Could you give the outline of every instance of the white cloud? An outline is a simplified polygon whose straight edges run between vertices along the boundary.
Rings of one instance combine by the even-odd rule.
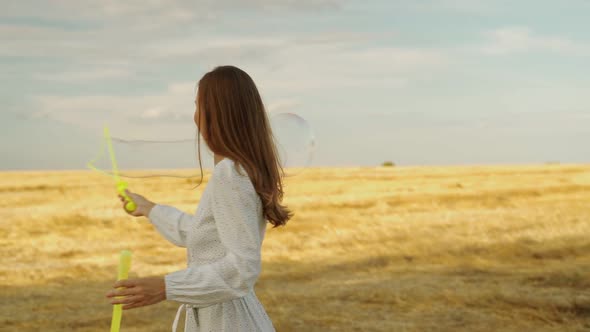
[[[129,68],[107,68],[99,67],[91,69],[63,71],[48,73],[37,73],[33,74],[33,78],[40,81],[57,82],[77,83],[91,81],[128,78],[134,75]]]
[[[271,60],[259,65],[251,66],[255,78],[266,93],[284,97],[291,97],[295,95],[329,95],[338,96],[369,87],[376,86],[382,88],[395,89],[406,86],[409,81],[422,76],[435,75],[437,70],[444,68],[448,62],[446,55],[438,50],[386,47],[370,47],[359,49],[354,49],[327,44],[325,45],[292,45],[281,50]],[[274,70],[267,69],[274,66]]]
[[[231,62],[236,60],[245,58],[261,60],[271,53],[286,46],[288,41],[284,38],[269,38],[265,37],[249,38],[229,37],[219,35],[204,44],[199,37],[187,37],[172,39],[150,41],[139,47],[142,54],[154,61],[171,61],[180,62],[219,63]]]
[[[403,4],[421,10],[426,10],[430,11],[435,10],[445,10],[462,13],[475,14],[489,14],[497,11],[498,9],[504,7],[499,0],[490,1],[488,0],[420,0],[418,1],[413,1],[409,4],[404,1]]]
[[[194,82],[170,84],[163,93],[144,96],[114,96],[110,95],[78,96],[42,95],[34,98],[33,105],[36,111],[32,116],[49,118],[60,122],[87,129],[94,129],[101,128],[105,123],[121,131],[135,133],[148,136],[153,128],[144,126],[153,123],[173,125],[191,129],[194,125],[192,121],[194,110]],[[175,134],[175,132],[169,132],[163,134]]]
[[[332,31],[313,35],[286,35],[278,37],[256,37],[244,38],[220,35],[212,37],[210,42],[204,43],[197,42],[198,38],[190,36],[172,39],[138,40],[136,44],[119,47],[112,49],[97,41],[86,41],[83,34],[77,37],[70,36],[61,43],[75,45],[71,50],[55,47],[56,55],[68,56],[75,65],[58,71],[35,73],[33,77],[39,80],[74,83],[92,80],[115,80],[136,75],[136,72],[168,63],[186,63],[197,62],[207,70],[222,64],[233,64],[246,70],[256,81],[271,111],[301,106],[301,100],[311,95],[326,94],[370,86],[377,84],[393,89],[405,86],[410,79],[424,75],[433,75],[437,69],[445,67],[448,61],[447,55],[443,52],[433,49],[370,46],[371,41],[392,35]],[[115,110],[118,117],[144,123],[160,121],[179,122],[186,107],[192,107],[195,83],[203,73],[195,73],[195,82],[170,84],[165,92],[149,96],[70,96],[48,95],[35,97],[37,113],[71,123],[100,123],[97,118]],[[39,43],[22,44],[31,48]],[[88,121],[89,117],[95,117],[94,121]]]
[[[98,19],[117,20],[129,21],[130,17],[135,24],[144,24],[149,22],[161,24],[174,22],[180,23],[198,19],[214,19],[217,15],[230,11],[238,12],[247,11],[301,11],[334,10],[339,8],[346,1],[340,0],[207,0],[129,0],[125,1],[111,0],[89,0],[85,1],[67,0],[59,0],[45,3],[33,0],[23,0],[19,1],[13,1],[3,7],[3,17],[16,17],[20,16],[31,17],[31,13],[36,12],[34,16],[51,19],[73,19],[94,20]]]
[[[0,24],[0,56],[60,57],[84,62],[88,61],[106,63],[147,63],[168,57],[195,62],[195,55],[210,59],[219,53],[238,52],[261,55],[267,47],[272,47],[273,39],[235,37],[236,33],[220,42],[213,37],[221,35],[210,28],[221,23],[227,26],[245,24],[250,24],[257,14],[265,15],[267,11],[280,11],[282,15],[300,11],[337,10],[344,1],[334,0],[223,0],[157,0],[137,1],[95,0],[86,1],[60,0],[50,3],[23,0],[11,2],[3,7],[1,17],[12,23]],[[257,49],[263,50],[256,54]]]
[[[590,45],[574,41],[564,37],[540,35],[535,33],[528,27],[506,27],[491,31],[486,34],[488,41],[478,49],[485,54],[492,55],[503,55],[516,53],[533,52],[551,52],[570,55],[577,55],[581,56],[590,54]]]
[[[283,45],[265,55],[265,60],[236,57],[231,63],[245,70],[252,76],[260,89],[269,111],[282,112],[299,107],[305,107],[301,100],[316,96],[345,93],[377,84],[390,89],[403,87],[415,77],[435,75],[437,69],[446,67],[447,60],[446,55],[435,50],[382,47],[355,50],[328,44],[291,45],[284,41],[271,41],[270,45]],[[196,81],[200,78],[195,76],[195,82],[171,83],[166,90],[159,94],[144,96],[70,96],[48,95],[35,97],[37,114],[45,115],[63,122],[82,125],[100,125],[103,121],[121,119],[146,123],[192,121],[193,104]],[[114,70],[110,72],[93,71],[74,73],[65,73],[59,79],[73,82],[79,80],[115,78],[129,73]],[[232,52],[224,49],[219,57],[211,57],[207,71],[222,63],[214,61],[231,60]],[[52,75],[44,75],[39,78],[50,79]],[[220,40],[217,45],[224,45],[224,41]],[[260,43],[252,39],[253,44]]]

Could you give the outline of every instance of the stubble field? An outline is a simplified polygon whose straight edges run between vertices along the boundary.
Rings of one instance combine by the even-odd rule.
[[[330,168],[308,169],[296,177],[287,178],[285,202],[296,214],[285,228],[268,228],[263,246],[263,269],[255,290],[278,331],[590,331],[590,165],[535,165],[531,166],[394,167]],[[186,267],[186,251],[164,240],[144,217],[134,218],[123,212],[111,178],[88,171],[58,171],[50,172],[0,172],[0,229],[2,263],[0,267],[0,331],[108,331],[113,308],[104,296],[115,281],[119,250],[130,249],[133,253],[131,277],[159,276]],[[155,178],[129,181],[131,190],[159,203],[172,205],[193,214],[210,174],[206,172],[202,186],[194,190],[195,180],[172,178]],[[124,311],[122,331],[169,331],[179,303],[166,301],[156,305]]]

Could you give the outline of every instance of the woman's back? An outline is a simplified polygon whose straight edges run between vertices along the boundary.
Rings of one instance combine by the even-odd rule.
[[[254,286],[261,271],[261,248],[267,225],[262,212],[262,203],[247,173],[242,167],[237,171],[233,160],[226,158],[217,163],[194,216],[185,213],[173,207],[159,204],[155,206],[149,216],[150,221],[163,236],[173,243],[187,248],[187,269],[171,273],[165,276],[166,284],[166,299],[182,303],[193,309],[187,311],[185,331],[274,331],[271,321],[254,293]]]

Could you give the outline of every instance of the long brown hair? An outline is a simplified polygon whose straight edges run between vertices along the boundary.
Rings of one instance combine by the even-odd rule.
[[[263,212],[265,219],[276,227],[285,225],[294,213],[281,203],[283,198],[283,187],[282,178],[285,172],[280,164],[274,139],[263,101],[253,80],[245,71],[233,66],[219,66],[202,76],[198,84],[197,101],[199,125],[203,116],[205,126],[202,130],[204,139],[212,152],[233,160],[238,172],[240,165],[246,170],[263,204]],[[199,142],[199,161],[200,159],[200,140]]]

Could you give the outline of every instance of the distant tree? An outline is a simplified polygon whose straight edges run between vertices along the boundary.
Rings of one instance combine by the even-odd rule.
[[[382,166],[385,167],[394,167],[395,165],[396,164],[391,161],[386,161],[382,163]]]

